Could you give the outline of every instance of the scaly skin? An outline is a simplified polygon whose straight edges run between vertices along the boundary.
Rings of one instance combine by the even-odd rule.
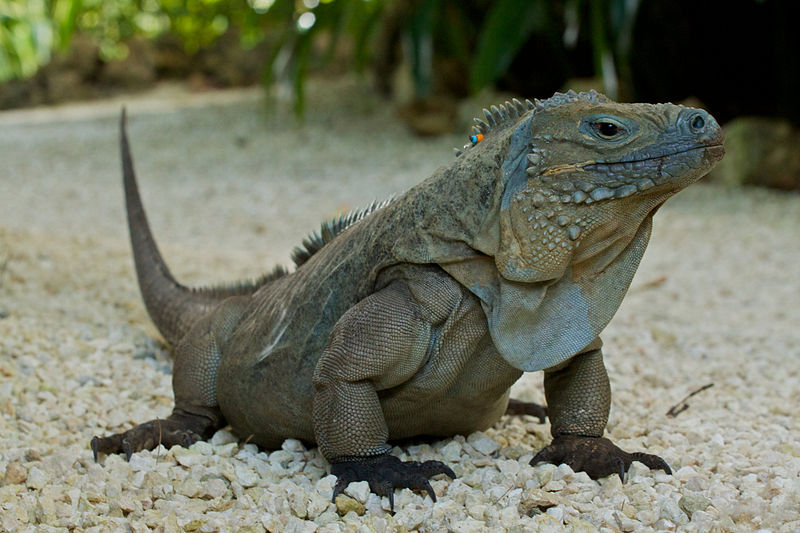
[[[440,462],[406,463],[388,455],[390,440],[416,436],[465,434],[491,426],[506,412],[550,417],[554,439],[533,460],[565,462],[596,477],[624,472],[633,460],[670,472],[659,456],[624,452],[602,436],[609,416],[610,389],[602,358],[600,334],[618,308],[647,245],[653,214],[665,200],[709,171],[723,155],[721,129],[707,112],[668,104],[617,104],[593,92],[558,94],[542,102],[510,102],[486,112],[475,128],[485,139],[465,147],[456,160],[398,198],[325,225],[294,254],[297,269],[290,274],[280,268],[256,282],[212,289],[190,290],[174,281],[156,248],[140,202],[122,119],[123,171],[132,244],[141,289],[150,317],[175,349],[175,413],[165,421],[152,421],[117,435],[92,439],[93,453],[131,452],[158,444],[187,444],[229,423],[238,435],[271,449],[290,437],[317,443],[338,477],[335,494],[351,481],[366,480],[374,492],[391,497],[394,488],[407,487],[434,495],[427,478],[438,474],[455,475]],[[544,370],[548,408],[508,400],[508,389],[524,371]]]

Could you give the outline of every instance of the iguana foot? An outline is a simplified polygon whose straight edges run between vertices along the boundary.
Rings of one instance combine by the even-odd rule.
[[[600,437],[587,437],[575,435],[560,435],[541,451],[531,460],[530,464],[535,465],[540,462],[547,462],[555,464],[567,463],[574,471],[585,471],[591,478],[596,479],[616,473],[623,479],[625,473],[633,461],[638,461],[653,469],[661,469],[668,474],[672,472],[667,463],[659,456],[640,452],[630,453],[623,451],[608,439]]]
[[[95,462],[100,453],[109,454],[123,452],[128,461],[132,454],[143,449],[153,449],[161,444],[168,448],[174,445],[188,447],[195,442],[210,437],[219,426],[218,422],[207,417],[184,412],[176,409],[167,419],[157,419],[146,422],[124,432],[105,437],[94,437],[90,442]]]
[[[427,478],[443,473],[452,479],[456,477],[455,473],[443,463],[438,461],[412,462],[405,462],[392,455],[383,455],[375,457],[363,457],[348,459],[332,463],[331,474],[338,476],[333,495],[334,500],[351,482],[362,481],[367,481],[372,492],[379,496],[388,496],[392,513],[394,510],[394,488],[408,488],[419,491],[424,491],[436,502],[436,496]]]
[[[530,402],[526,402],[514,399],[509,399],[506,414],[515,416],[520,415],[527,415],[537,417],[540,423],[544,423],[546,419],[548,410],[546,406]]]

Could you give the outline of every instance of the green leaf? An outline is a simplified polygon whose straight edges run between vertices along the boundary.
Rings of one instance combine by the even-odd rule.
[[[546,0],[499,0],[494,2],[480,33],[476,54],[471,67],[470,90],[475,92],[492,83],[507,69],[521,47],[534,32],[543,30],[551,22],[548,18],[547,4]]]
[[[439,11],[441,0],[424,0],[416,8],[405,29],[408,44],[407,48],[410,55],[410,60],[415,89],[415,97],[424,98],[429,95],[432,86],[433,58],[433,35],[436,18]]]
[[[354,42],[354,50],[355,68],[357,72],[362,72],[369,60],[372,49],[372,39],[379,28],[381,19],[383,4],[378,2],[367,2],[361,1],[357,12],[352,19],[350,32],[353,36]]]
[[[299,119],[303,117],[305,106],[305,81],[307,76],[312,42],[316,29],[313,27],[298,37],[292,60],[291,78],[294,96],[294,110],[295,116]]]
[[[55,27],[57,38],[56,47],[62,51],[66,50],[69,46],[71,39],[76,27],[77,18],[81,12],[83,6],[81,0],[55,0],[52,9],[52,22]]]

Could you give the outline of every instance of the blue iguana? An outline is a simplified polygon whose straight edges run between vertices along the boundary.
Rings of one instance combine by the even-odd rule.
[[[531,460],[567,463],[595,478],[625,471],[634,459],[669,472],[666,462],[656,455],[624,452],[603,436],[610,408],[610,391],[599,336],[620,305],[648,243],[653,214],[668,198],[706,174],[723,156],[721,128],[706,111],[669,104],[618,104],[595,92],[568,92],[540,101],[512,101],[490,108],[477,120],[472,139],[452,162],[400,196],[324,225],[294,253],[295,271],[279,268],[254,282],[204,289],[187,288],[174,280],[155,245],[139,196],[122,113],[121,146],[128,221],[138,279],[148,313],[167,342],[174,346],[174,412],[166,419],[147,422],[121,433],[91,440],[94,455],[190,444],[229,424],[238,436],[272,449],[289,437],[317,444],[337,478],[334,497],[352,481],[367,480],[373,492],[392,498],[394,488],[405,487],[433,494],[428,478],[442,473],[453,478],[453,470],[439,461],[405,462],[389,454],[389,441],[420,435],[445,437],[488,428],[508,411],[542,415],[543,407],[509,400],[509,387],[525,372],[542,370],[553,440]]]

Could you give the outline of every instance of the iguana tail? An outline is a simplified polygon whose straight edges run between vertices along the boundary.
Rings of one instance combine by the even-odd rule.
[[[122,167],[128,222],[135,265],[141,293],[149,315],[166,341],[174,345],[184,336],[192,324],[211,310],[221,301],[232,296],[251,294],[267,282],[285,274],[285,270],[279,267],[272,272],[255,281],[220,287],[195,289],[186,287],[175,280],[164,261],[152,236],[139,193],[126,131],[126,113],[123,108],[120,122]]]

